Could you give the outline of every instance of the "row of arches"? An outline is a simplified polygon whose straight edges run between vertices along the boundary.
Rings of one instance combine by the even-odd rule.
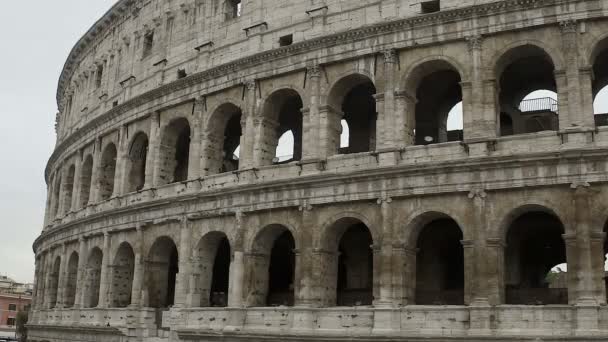
[[[56,175],[52,183],[52,199],[49,206],[52,218],[65,214],[72,208],[82,208],[91,202],[107,200],[113,196],[190,179],[196,175],[189,175],[190,151],[195,133],[188,118],[176,117],[161,128],[158,146],[150,146],[149,133],[140,131],[130,136],[126,145],[124,175],[117,181],[119,149],[114,143],[108,143],[103,148],[98,166],[91,155],[85,155],[79,171],[72,165]],[[503,136],[559,129],[559,93],[555,62],[547,52],[537,45],[525,44],[507,51],[497,62],[495,69],[497,77],[497,133]],[[463,140],[464,119],[469,113],[471,99],[463,99],[463,77],[468,77],[457,63],[445,56],[425,61],[411,70],[403,84],[407,112],[405,122],[396,125],[407,131],[402,136],[412,140],[401,144],[425,145]],[[325,101],[329,131],[329,155],[376,151],[378,138],[377,88],[372,75],[354,73],[343,77],[331,85]],[[307,147],[303,145],[304,127],[304,101],[297,89],[285,88],[273,92],[263,101],[254,134],[246,143],[256,145],[255,167],[301,160]],[[203,155],[191,159],[204,162],[192,168],[205,175],[234,171],[240,168],[241,146],[245,142],[246,122],[242,109],[234,103],[224,103],[204,117]],[[608,102],[608,70],[602,58],[607,56],[608,48],[602,47],[598,50],[593,67],[592,95],[596,103],[596,121],[598,125],[608,124]],[[158,148],[154,164],[148,163],[150,148]],[[75,191],[79,192],[78,203],[72,203]],[[151,165],[158,165],[158,169],[148,170]],[[77,182],[81,188],[74,189]]]
[[[334,223],[323,236],[316,253],[307,256],[313,260],[303,260],[297,256],[302,247],[295,234],[288,226],[274,224],[261,229],[252,241],[245,255],[244,305],[252,307],[267,306],[294,306],[302,296],[316,297],[322,307],[372,305],[379,299],[380,278],[376,236],[367,224],[355,217],[345,217]],[[504,255],[504,303],[529,305],[568,304],[567,280],[556,281],[556,267],[567,269],[567,251],[563,236],[565,229],[559,218],[548,209],[539,208],[524,212],[513,218],[506,232]],[[406,277],[404,289],[408,304],[423,305],[465,305],[466,261],[463,243],[463,231],[458,223],[447,214],[429,213],[420,219],[421,224],[412,235],[414,240],[409,246],[403,272]],[[79,255],[76,251],[70,255],[64,275],[60,275],[61,256],[56,258],[46,276],[50,308],[55,307],[61,297],[65,308],[76,304],[77,286],[81,286],[83,307],[95,307],[99,305],[121,308],[133,304],[133,287],[136,255],[129,242],[122,242],[109,260],[107,303],[100,303],[103,253],[107,252],[95,246],[86,256],[82,283],[78,282]],[[188,307],[226,307],[229,303],[234,269],[233,248],[230,238],[223,232],[213,231],[203,236],[193,248],[185,280],[188,284]],[[181,263],[177,245],[169,236],[161,236],[155,240],[143,260],[142,306],[165,309],[175,304],[177,280]],[[302,272],[313,272],[315,285],[304,295],[301,285]],[[59,288],[60,276],[65,277],[63,290]],[[608,254],[608,243],[604,243],[604,255]],[[309,269],[297,263],[310,264]]]

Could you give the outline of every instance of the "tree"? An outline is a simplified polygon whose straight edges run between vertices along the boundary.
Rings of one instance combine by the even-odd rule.
[[[27,341],[27,330],[26,325],[28,321],[28,312],[26,311],[19,311],[16,317],[16,331],[19,341],[23,342]]]

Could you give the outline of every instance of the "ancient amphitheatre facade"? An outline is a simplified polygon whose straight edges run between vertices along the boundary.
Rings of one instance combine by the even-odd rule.
[[[565,341],[604,340],[608,334],[608,311],[604,276],[605,228],[608,217],[608,119],[593,109],[594,98],[608,82],[608,0],[509,0],[505,1],[333,0],[282,1],[242,0],[121,0],[78,41],[66,63],[58,86],[57,145],[46,167],[48,196],[44,230],[34,244],[36,256],[36,288],[29,333],[32,341],[419,341]],[[463,130],[447,125],[450,109],[462,101]],[[286,158],[276,152],[279,138],[288,131],[294,139],[292,150]],[[549,281],[548,270],[567,261],[568,271],[561,282]],[[523,98],[538,88],[556,92],[558,100]]]

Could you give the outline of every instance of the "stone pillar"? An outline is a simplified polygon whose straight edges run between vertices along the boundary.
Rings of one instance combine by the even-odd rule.
[[[490,305],[498,305],[505,302],[505,283],[504,278],[505,274],[504,263],[504,252],[506,246],[502,238],[486,238],[485,261],[484,263],[486,267],[487,282],[486,286],[488,287],[487,292],[488,301]]]
[[[52,191],[53,191],[52,187],[53,177],[50,177],[49,185],[48,183],[47,186],[47,195],[45,209],[45,214],[43,226],[43,230],[48,226],[49,226],[52,220],[51,216],[52,206]]]
[[[157,110],[151,114],[150,119],[150,123],[148,152],[146,161],[145,170],[145,182],[144,189],[148,189],[153,188],[156,184],[155,173],[157,169],[158,161],[157,163],[160,144],[159,138],[160,122],[160,114]]]
[[[395,133],[394,140],[397,147],[405,147],[415,145],[415,112],[417,99],[404,91],[400,91],[394,93],[395,99],[395,108],[394,119]]]
[[[310,105],[307,111],[303,111],[303,136],[302,140],[303,144],[302,149],[302,159],[304,160],[317,159],[319,155],[319,123],[320,89],[321,70],[319,65],[315,64],[308,67],[307,74],[309,87]]]
[[[568,292],[568,305],[575,305],[577,301],[578,297],[579,277],[580,267],[577,248],[576,238],[575,234],[570,233],[568,234],[563,234],[562,237],[565,243],[568,268],[567,276]]]
[[[243,307],[243,290],[245,278],[244,258],[243,245],[235,245],[229,271],[229,287],[228,306],[238,308]],[[244,228],[243,225],[243,213],[239,211],[235,216],[235,230],[238,232],[242,232]]]
[[[65,298],[65,288],[67,281],[68,272],[67,271],[68,260],[66,243],[63,243],[61,249],[61,257],[58,283],[56,308],[64,308]]]
[[[595,127],[595,117],[593,93],[593,66],[579,68],[579,83],[580,87],[579,91],[581,104],[579,110],[582,116],[582,122],[586,124],[589,127]]]
[[[396,86],[395,77],[399,74],[398,67],[398,60],[397,51],[393,49],[382,51],[384,59],[384,93],[382,107],[382,111],[378,110],[378,118],[376,132],[376,150],[396,147],[398,145],[394,139],[399,136],[397,130],[401,128],[396,125],[397,116],[395,115],[396,109],[395,92]]]
[[[84,303],[84,287],[86,280],[86,261],[88,256],[86,255],[87,249],[86,241],[84,237],[79,237],[79,253],[78,268],[77,281],[75,301],[74,308],[82,308]]]
[[[181,221],[179,251],[179,272],[177,275],[175,297],[175,306],[182,307],[186,305],[190,270],[189,269],[189,264],[191,253],[191,244],[190,246],[191,235],[187,217],[183,217]]]
[[[132,290],[131,301],[130,307],[137,307],[141,306],[141,302],[143,282],[144,275],[143,248],[143,228],[139,223],[136,228],[136,236],[137,234],[136,242],[134,248],[134,252],[135,256],[134,261],[134,270]]]
[[[72,194],[72,200],[71,207],[70,211],[75,212],[81,209],[79,204],[81,195],[81,186],[82,188],[81,182],[82,164],[83,152],[84,151],[80,150],[76,158],[75,165],[75,170],[73,183]]]
[[[40,310],[42,307],[44,283],[44,274],[45,258],[45,254],[46,253],[42,252],[37,256],[35,265],[36,273],[33,293],[34,293],[32,300],[32,306],[34,310]]]
[[[44,309],[51,309],[50,294],[52,290],[53,265],[53,258],[54,260],[52,249],[48,251],[46,262],[45,282],[44,293],[44,300],[43,305]]]
[[[37,304],[38,296],[37,292],[39,287],[40,271],[40,255],[37,254],[35,257],[35,271],[34,275],[35,275],[33,284],[31,304],[32,310],[37,310]]]
[[[201,166],[202,164],[202,158],[201,154],[202,150],[203,130],[203,126],[202,121],[205,104],[205,101],[203,97],[198,97],[194,103],[191,137],[191,143],[188,168],[188,179],[199,179],[203,175]]]
[[[109,272],[110,268],[110,236],[109,232],[104,232],[103,249],[103,255],[101,268],[99,296],[98,307],[103,308],[108,308],[108,295],[111,284],[109,282],[110,276]]]
[[[277,130],[280,122],[261,116],[253,120],[255,135],[253,153],[253,167],[271,165],[272,161],[275,156],[275,152],[272,148],[272,142],[278,141]]]
[[[465,140],[485,139],[494,139],[497,135],[497,123],[498,113],[496,109],[496,95],[495,82],[489,82],[483,79],[483,72],[486,67],[483,58],[483,37],[480,35],[473,35],[466,38],[468,45],[469,56],[471,63],[471,77],[470,82],[462,82],[463,98],[463,127]]]
[[[559,131],[564,130],[571,127],[574,122],[569,112],[570,108],[568,94],[568,84],[566,72],[563,70],[555,70],[554,74],[557,88],[557,94],[559,102],[559,113],[558,117],[559,123]]]
[[[499,274],[498,263],[501,258],[497,253],[495,244],[491,247],[487,244],[485,231],[488,226],[487,214],[489,211],[486,207],[486,201],[487,193],[482,189],[474,189],[467,194],[470,202],[466,225],[475,227],[467,238],[472,240],[463,241],[465,256],[465,303],[476,306],[489,306],[490,302],[495,305],[500,303],[497,297],[500,291],[498,288],[500,282],[498,278]]]
[[[254,121],[256,113],[257,103],[256,96],[257,86],[256,81],[252,80],[245,83],[246,92],[245,103],[245,107],[242,114],[241,125],[243,132],[242,137],[241,135],[239,170],[247,169],[253,167],[254,163],[254,152],[255,132]]]
[[[101,172],[101,166],[102,150],[101,152],[102,145],[102,141],[100,137],[95,140],[94,147],[93,160],[93,164],[91,182],[91,192],[89,200],[89,205],[99,202],[100,198],[100,187],[99,180]]]
[[[125,193],[126,178],[127,170],[126,172],[129,146],[129,138],[127,133],[129,128],[125,125],[121,125],[119,133],[119,142],[117,148],[117,156],[115,173],[114,178],[114,186],[113,193],[111,197],[119,197]]]
[[[379,279],[373,282],[379,285],[379,297],[374,304],[376,306],[385,307],[389,307],[393,305],[394,296],[393,289],[393,277],[394,267],[392,255],[393,253],[393,246],[390,238],[386,238],[383,242],[378,252],[374,254],[374,259],[379,258],[378,263],[374,262],[374,266],[378,265],[378,269],[375,273]],[[392,200],[389,196],[378,200],[380,207],[384,236],[389,237],[393,237],[393,211],[391,206]]]
[[[342,132],[341,120],[343,116],[341,112],[328,105],[319,107],[319,151],[318,149],[319,158],[324,159],[338,153],[340,146],[340,136]]]
[[[417,257],[418,249],[405,247],[403,250],[403,257],[405,261],[404,279],[403,286],[403,294],[402,299],[404,305],[412,305],[416,304],[416,297],[417,275]]]
[[[463,246],[464,252],[464,301],[465,305],[470,305],[475,297],[476,285],[475,273],[476,259],[476,250],[475,241],[471,240],[462,240],[461,242]]]
[[[597,300],[598,304],[605,305],[606,301],[605,270],[605,261],[604,244],[606,237],[606,233],[600,232],[591,232],[590,237],[590,241],[589,252],[591,260],[591,280],[593,287],[593,297]]]
[[[64,167],[62,167],[61,178],[60,184],[59,195],[57,199],[58,203],[57,204],[57,209],[56,218],[61,218],[61,217],[65,216],[65,212],[67,208],[65,208],[65,197],[68,190],[67,189],[67,185],[66,183],[68,170]]]
[[[301,248],[298,254],[298,258],[296,262],[296,266],[298,271],[296,274],[296,282],[298,291],[296,291],[296,306],[306,307],[310,307],[314,305],[313,293],[314,279],[317,276],[313,273],[312,266],[312,251],[311,247],[312,243],[312,239],[311,235],[306,233],[311,232],[314,226],[314,220],[313,207],[305,202],[300,207],[302,227],[306,232],[302,232],[300,236],[300,244]]]

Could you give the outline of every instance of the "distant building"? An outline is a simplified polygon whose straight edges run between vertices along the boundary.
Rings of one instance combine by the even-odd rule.
[[[32,298],[31,294],[33,288],[32,284],[25,284],[19,283],[8,277],[4,276],[0,276],[0,337],[14,337],[15,335],[17,314],[21,311],[28,311],[31,303]]]

